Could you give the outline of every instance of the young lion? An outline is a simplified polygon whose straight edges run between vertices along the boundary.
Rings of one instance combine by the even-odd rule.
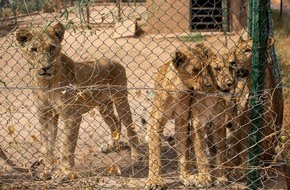
[[[41,139],[43,163],[45,167],[44,171],[39,174],[40,179],[49,179],[54,168],[54,150],[57,133],[57,126],[59,115],[63,120],[65,125],[63,130],[64,136],[62,140],[63,144],[61,152],[60,166],[53,177],[59,177],[60,180],[74,177],[72,170],[75,164],[74,157],[82,115],[97,106],[101,115],[110,128],[111,132],[111,137],[108,143],[102,146],[103,152],[108,152],[116,147],[119,134],[121,131],[121,124],[114,112],[113,106],[114,104],[120,119],[126,127],[130,145],[132,149],[130,154],[134,158],[138,158],[142,155],[139,147],[139,140],[133,126],[132,117],[127,97],[127,79],[124,67],[119,63],[106,59],[101,59],[94,62],[75,62],[65,55],[61,53],[61,43],[64,37],[65,28],[61,23],[48,26],[45,31],[37,30],[33,30],[29,28],[19,29],[16,33],[16,38],[19,43],[24,55],[31,66],[31,75],[34,81],[35,90],[33,91],[36,99],[39,121],[41,125],[40,131]]]
[[[197,187],[208,187],[212,185],[213,179],[210,174],[215,174],[215,185],[223,185],[227,183],[226,170],[227,161],[226,154],[227,150],[226,137],[226,123],[225,119],[228,113],[225,96],[220,92],[228,92],[232,89],[234,80],[233,78],[232,65],[227,62],[228,54],[222,54],[220,55],[212,55],[210,60],[209,75],[212,75],[213,85],[207,91],[207,93],[199,92],[194,93],[191,105],[191,122],[192,126],[191,133],[194,142],[194,146],[198,175],[194,177],[194,182]],[[209,156],[214,162],[210,164]],[[210,172],[211,168],[213,168],[213,172]],[[210,167],[211,164],[216,167]],[[207,155],[209,151],[210,155]]]
[[[232,136],[230,140],[232,145],[230,158],[233,159],[232,162],[233,166],[240,166],[240,168],[232,171],[232,177],[239,179],[244,178],[245,170],[240,169],[246,167],[248,156],[247,146],[248,140],[250,119],[249,117],[250,113],[249,98],[251,85],[250,82],[250,78],[252,58],[252,48],[253,42],[251,38],[246,40],[241,38],[232,52],[230,52],[229,60],[236,68],[236,82],[235,87],[233,90],[234,97],[232,102],[236,108],[234,113],[232,115],[235,121],[235,125],[231,128]],[[274,94],[275,92],[276,83],[271,75],[271,68],[272,64],[270,59],[269,50],[274,45],[274,39],[270,37],[267,44],[267,58],[268,60],[265,69],[265,81],[264,88],[270,90],[271,93],[264,94],[263,100],[270,100],[264,102],[263,128],[261,130],[262,136],[261,147],[264,149],[260,156],[261,160],[267,162],[271,162],[272,158],[275,154],[275,149],[277,142],[277,137],[279,133],[281,125],[278,117],[280,117],[277,111],[277,107],[283,107],[282,99],[277,102],[282,105],[278,105],[274,102],[278,96],[270,97],[270,94]]]
[[[163,188],[164,182],[161,176],[161,162],[160,158],[161,140],[164,126],[169,119],[175,119],[175,129],[176,147],[179,156],[180,170],[180,178],[185,185],[193,183],[197,186],[207,186],[211,181],[209,174],[209,162],[201,149],[206,147],[206,140],[200,138],[200,134],[204,139],[207,133],[204,130],[200,131],[199,125],[208,123],[208,120],[202,121],[199,111],[204,111],[205,106],[207,105],[212,106],[213,102],[218,106],[222,106],[217,111],[220,115],[221,122],[224,120],[223,109],[225,106],[223,97],[216,101],[211,101],[203,95],[199,96],[193,91],[212,92],[220,84],[219,89],[228,91],[232,83],[232,76],[230,71],[225,72],[224,77],[220,77],[223,68],[219,62],[221,60],[217,58],[211,50],[202,45],[198,45],[194,48],[186,49],[182,49],[175,52],[172,60],[161,67],[156,79],[156,89],[153,107],[149,122],[149,177],[147,186],[151,189]],[[188,138],[188,123],[192,116],[193,123],[199,120],[199,124],[194,124],[195,154],[202,156],[198,158],[197,165],[200,173],[205,171],[205,175],[201,174],[196,177],[188,174]],[[225,153],[224,150],[226,148],[225,143],[216,143],[217,149],[221,149],[222,152],[215,157],[218,159],[223,160],[220,156]],[[210,135],[211,137],[218,136],[222,142],[225,138],[225,130],[217,131],[218,135]],[[218,183],[224,181],[225,177],[223,172],[219,172]],[[214,113],[210,114],[211,109],[205,112],[210,115],[210,121],[214,121],[217,117],[213,116]],[[203,159],[208,164],[204,167]],[[226,77],[228,81],[221,81]],[[189,115],[191,108],[193,113]],[[204,106],[200,104],[207,103]],[[216,110],[216,107],[211,108]],[[200,142],[196,143],[197,139]],[[219,126],[220,129],[224,127]],[[198,101],[204,101],[201,103]]]

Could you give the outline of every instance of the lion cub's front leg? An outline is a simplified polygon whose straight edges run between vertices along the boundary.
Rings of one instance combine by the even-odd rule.
[[[194,129],[194,147],[196,159],[196,163],[198,172],[198,174],[195,179],[195,182],[194,182],[197,187],[210,187],[212,183],[212,179],[210,173],[210,164],[209,159],[207,154],[208,148],[205,136],[206,136],[206,130],[205,125],[201,123],[202,121],[196,117],[192,120],[192,124]]]
[[[215,171],[216,179],[215,184],[218,186],[222,186],[227,184],[228,182],[227,176],[226,175],[226,171],[225,169],[227,165],[227,161],[226,157],[227,155],[226,151],[227,147],[226,140],[226,129],[223,124],[224,122],[224,114],[221,114],[220,119],[214,120],[212,126],[215,131],[213,135],[213,143],[217,150],[217,152],[215,156],[215,164],[216,166]]]
[[[59,164],[59,168],[58,170],[53,177],[56,181],[72,180],[77,177],[75,173],[73,172],[75,154],[75,149],[76,149],[79,132],[80,124],[82,119],[82,115],[80,114],[76,114],[76,112],[71,112],[75,114],[69,114],[69,115],[66,113],[61,115],[63,119],[65,125],[63,131],[63,144],[61,152],[61,159]]]
[[[155,106],[152,111],[151,116],[149,123],[151,125],[149,129],[149,173],[148,177],[147,188],[153,190],[158,189],[162,189],[166,186],[165,185],[164,181],[161,176],[161,155],[162,139],[163,128],[167,121],[168,120],[163,114],[160,110],[159,111],[156,104],[156,108]]]
[[[175,113],[177,116],[175,119],[175,130],[176,148],[178,155],[179,161],[180,175],[180,179],[185,186],[193,185],[192,184],[192,175],[189,175],[189,168],[188,164],[189,154],[189,138],[188,134],[189,126],[189,113],[190,97],[188,96],[189,97],[185,97],[180,101],[180,105],[177,109],[176,107]]]
[[[48,106],[38,106],[38,112],[40,125],[40,129],[41,149],[42,156],[41,161],[44,166],[43,170],[39,172],[41,173],[36,174],[39,178],[45,180],[50,178],[54,168],[55,168],[56,160],[54,156],[54,149],[57,133],[57,125],[59,116],[54,109]]]

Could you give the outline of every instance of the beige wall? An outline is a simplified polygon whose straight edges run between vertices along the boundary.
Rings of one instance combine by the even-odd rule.
[[[189,0],[165,0],[167,1],[161,0],[147,0],[146,3],[147,7],[148,23],[148,34],[166,34],[174,32],[176,33],[185,31],[189,31],[190,24],[189,20],[190,16],[189,10],[190,2]],[[229,30],[233,32],[234,31],[239,31],[244,28],[247,28],[247,0],[230,0],[229,7]]]
[[[147,11],[148,17],[148,24],[149,28],[148,33],[153,34],[160,34],[158,33],[167,34],[173,32],[182,32],[185,30],[189,30],[189,5],[190,1],[188,0],[178,0],[180,1],[172,0],[147,0],[146,5],[147,5],[148,13]]]
[[[231,0],[230,3],[230,23],[230,30],[233,31],[239,31],[243,29],[243,28],[247,28],[247,0]]]

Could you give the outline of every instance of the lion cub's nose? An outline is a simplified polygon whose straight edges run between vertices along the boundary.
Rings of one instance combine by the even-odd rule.
[[[231,80],[228,80],[227,83],[226,83],[229,88],[232,87],[233,83]]]
[[[50,69],[49,65],[48,67],[44,67],[41,69],[45,72],[46,72]]]

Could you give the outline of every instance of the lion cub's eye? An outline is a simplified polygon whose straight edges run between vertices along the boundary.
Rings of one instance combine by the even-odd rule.
[[[37,52],[38,50],[36,47],[32,47],[31,50],[33,52]]]
[[[50,45],[49,48],[49,52],[51,53],[55,53],[55,51],[56,47],[54,45]]]
[[[232,59],[228,61],[230,66],[231,67],[235,67],[236,63],[237,63],[236,59]]]
[[[252,50],[248,48],[248,49],[245,50],[246,53],[252,52]]]
[[[196,68],[195,69],[194,67],[193,72],[198,73],[200,72],[200,70]]]
[[[216,70],[214,71],[220,72],[221,70],[221,68],[217,67],[213,68]]]

